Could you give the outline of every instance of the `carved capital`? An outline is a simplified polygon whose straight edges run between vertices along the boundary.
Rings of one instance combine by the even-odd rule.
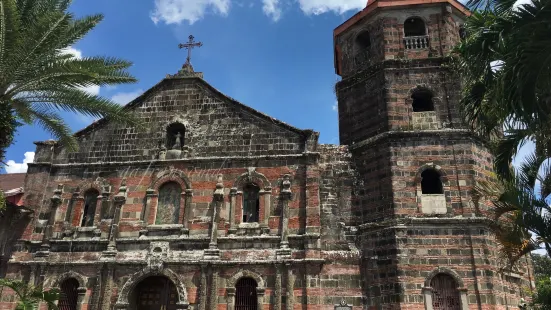
[[[218,180],[216,186],[215,192],[214,193],[214,197],[215,201],[223,201],[224,195],[224,188],[223,183],[222,176],[220,173],[218,176]]]
[[[237,189],[238,188],[232,187],[230,190],[229,196],[230,195],[232,197],[236,196],[238,192]]]
[[[188,197],[192,197],[193,195],[193,190],[191,189],[186,189],[185,192],[185,196]]]
[[[283,199],[287,199],[290,200],[292,196],[291,187],[290,175],[289,174],[285,174],[287,175],[284,175],[283,180],[281,186],[281,194]]]

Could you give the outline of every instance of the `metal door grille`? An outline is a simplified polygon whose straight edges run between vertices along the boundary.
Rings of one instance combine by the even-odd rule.
[[[458,290],[457,291],[455,280],[451,277],[445,274],[441,274],[435,276],[431,281],[431,286],[433,290],[433,310],[460,310],[460,298]]]
[[[178,299],[176,287],[174,285],[170,280],[163,277],[149,277],[137,286],[137,310],[172,310],[176,309],[176,304]]]
[[[61,289],[58,305],[59,310],[76,310],[78,301],[78,290],[79,284],[76,279],[68,279],[62,282],[60,289]]]
[[[257,310],[257,294],[256,292],[257,284],[255,280],[250,278],[243,278],[238,281],[236,285],[236,292],[235,299],[236,297],[235,306],[235,310]]]

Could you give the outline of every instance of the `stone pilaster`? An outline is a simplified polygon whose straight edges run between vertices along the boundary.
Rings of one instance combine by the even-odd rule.
[[[50,246],[50,240],[53,234],[53,228],[55,224],[57,209],[63,200],[61,198],[63,186],[59,184],[54,192],[54,194],[50,199],[50,212],[46,227],[43,233],[43,238],[40,250],[45,255],[49,254]]]
[[[205,250],[204,255],[204,259],[219,259],[219,251],[217,243],[218,237],[218,225],[220,216],[219,215],[220,210],[224,201],[224,190],[222,178],[222,175],[218,175],[218,180],[214,194],[213,201],[213,211],[211,223],[210,236],[209,249]]]
[[[201,310],[207,310],[206,304],[207,302],[207,275],[208,269],[207,265],[201,265],[200,285],[199,290],[199,305],[198,309]]]
[[[209,303],[210,309],[215,310],[217,309],[218,303],[218,293],[217,295],[218,289],[218,283],[219,271],[217,267],[213,266],[212,265],[210,269],[211,275],[211,284],[209,288],[210,288],[210,299]]]
[[[183,226],[182,233],[185,234],[189,234],[189,223],[191,218],[192,212],[191,206],[193,197],[193,190],[191,189],[187,189],[186,188],[184,197],[185,201],[184,207],[183,222]]]
[[[257,310],[263,310],[264,304],[265,289],[263,288],[257,288]]]
[[[142,217],[142,221],[147,225],[149,224],[149,220],[151,216],[152,206],[152,202],[153,198],[157,197],[157,194],[156,194],[154,189],[150,188],[146,189],[145,204],[143,212],[141,216]]]
[[[294,306],[293,301],[294,303],[293,299],[294,291],[293,293],[294,284],[294,280],[293,276],[292,267],[290,264],[286,264],[286,279],[285,283],[286,287],[286,309],[284,310],[293,310]]]
[[[271,198],[272,188],[268,186],[264,188],[261,192],[261,196],[264,201],[264,216],[263,220],[260,224],[261,227],[264,234],[268,234],[269,232],[269,220],[271,213]]]
[[[229,215],[230,227],[228,231],[228,234],[235,234],[237,230],[236,227],[236,222],[235,217],[237,204],[237,188],[231,188],[230,191],[230,210]]]
[[[289,209],[289,202],[292,197],[290,176],[288,174],[283,177],[281,192],[282,208],[281,233],[280,247],[277,252],[277,257],[290,257],[291,251],[289,247],[288,236]]]
[[[102,254],[105,256],[114,256],[116,253],[116,239],[118,235],[119,229],[119,223],[121,215],[121,210],[123,206],[126,202],[126,181],[127,180],[123,179],[121,185],[117,194],[114,198],[114,206],[115,204],[114,216],[111,228],[109,235],[109,241],[107,250]]]
[[[105,287],[102,298],[102,304],[100,308],[102,310],[107,310],[111,309],[111,298],[113,293],[114,285],[114,264],[110,263],[108,264],[107,265],[107,273],[105,281]]]
[[[227,310],[234,310],[235,308],[235,291],[236,291],[234,287],[228,287],[226,288],[227,298]]]
[[[276,267],[275,283],[274,298],[273,302],[274,306],[274,310],[281,310],[282,298],[281,300],[282,292],[282,270],[281,265],[277,264]]]

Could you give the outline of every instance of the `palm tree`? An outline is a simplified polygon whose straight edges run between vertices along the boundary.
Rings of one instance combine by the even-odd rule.
[[[106,117],[116,122],[127,124],[136,125],[136,120],[126,111],[111,100],[87,93],[84,87],[136,82],[127,71],[132,63],[120,59],[108,57],[84,57],[79,59],[68,53],[67,49],[81,39],[104,18],[100,14],[78,18],[67,11],[72,0],[0,0],[0,161],[3,160],[4,151],[12,142],[14,133],[18,125],[22,123],[40,125],[71,150],[76,150],[77,144],[69,128],[57,112],[62,111],[78,112],[91,117]]]
[[[491,227],[500,245],[508,267],[516,263],[520,258],[534,250],[543,247],[551,255],[551,208],[545,199],[551,194],[550,182],[551,163],[543,156],[530,155],[520,166],[516,171],[512,167],[509,172],[510,178],[484,180],[478,181],[473,190],[473,195],[478,203],[488,203],[492,212],[492,223]]]
[[[45,291],[40,286],[36,287],[28,286],[24,282],[15,280],[5,279],[0,279],[0,293],[3,293],[4,288],[9,288],[16,294],[18,299],[15,309],[18,310],[34,310],[38,309],[39,303],[44,302],[49,310],[54,310],[58,309],[56,302],[60,296],[59,291],[54,289]]]
[[[482,136],[502,136],[493,147],[496,158],[495,167],[499,176],[509,176],[509,166],[519,147],[528,140],[534,140],[542,154],[551,154],[551,6],[551,0],[537,0],[515,7],[515,0],[471,0],[468,4],[475,10],[465,25],[467,36],[456,49],[455,55],[464,86],[464,92],[461,106],[467,122]],[[500,135],[504,129],[505,135]]]

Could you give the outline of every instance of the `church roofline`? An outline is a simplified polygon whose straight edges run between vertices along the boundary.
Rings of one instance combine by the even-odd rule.
[[[161,86],[169,81],[181,79],[194,80],[200,83],[217,95],[230,102],[239,106],[249,112],[269,121],[277,124],[291,131],[299,134],[307,138],[311,137],[312,135],[316,135],[316,140],[319,135],[320,134],[312,129],[300,129],[270,116],[246,105],[226,95],[208,83],[208,82],[201,78],[196,76],[168,76],[147,90],[139,96],[124,106],[122,110],[127,110],[136,106],[142,102],[142,100],[160,88]],[[107,118],[101,118],[84,128],[74,133],[74,137],[78,137],[84,135],[108,123],[109,119]],[[46,141],[35,141],[34,144],[39,145],[58,145],[57,141],[53,140],[48,140]]]

